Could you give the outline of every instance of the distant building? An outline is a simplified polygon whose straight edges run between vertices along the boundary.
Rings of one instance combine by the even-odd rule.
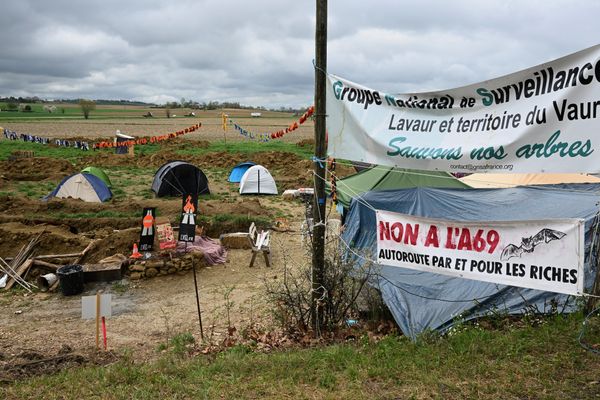
[[[258,112],[252,112],[251,115],[251,117],[261,117],[262,113]]]

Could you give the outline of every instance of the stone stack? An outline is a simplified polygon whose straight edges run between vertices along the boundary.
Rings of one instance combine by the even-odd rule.
[[[162,276],[172,274],[185,274],[188,270],[192,269],[192,260],[197,268],[206,266],[202,253],[193,253],[178,255],[168,253],[166,254],[159,254],[149,259],[141,259],[132,261],[129,267],[130,277],[131,280],[138,280],[144,278],[153,278],[157,276]]]

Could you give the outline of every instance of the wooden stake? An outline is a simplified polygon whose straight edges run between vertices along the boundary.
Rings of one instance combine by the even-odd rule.
[[[103,345],[105,352],[107,349],[107,338],[106,325],[105,318],[103,315],[101,319],[102,321],[102,327],[103,341]]]
[[[33,260],[33,264],[38,267],[40,267],[49,270],[53,272],[56,272],[61,266],[54,264],[42,261],[35,258]]]
[[[37,288],[37,286],[30,284],[24,280],[25,279],[21,277],[24,276],[26,271],[30,268],[34,260],[28,259],[15,270],[7,271],[8,275],[13,279],[8,280],[5,287],[5,290],[9,290],[16,283],[25,289],[31,292],[30,288],[33,287]]]
[[[600,296],[600,244],[598,242],[596,252],[596,275],[594,283],[591,290],[591,295],[596,296]],[[593,311],[596,306],[598,302],[598,297],[588,297],[584,310],[585,313],[588,314]],[[595,237],[597,238],[592,238],[592,244],[596,241],[600,241],[600,237]],[[598,234],[596,227],[594,227],[593,231],[595,235]],[[590,252],[590,259],[591,257],[591,250]]]
[[[201,316],[201,312],[199,298],[197,280],[196,275],[196,271],[195,266],[194,259],[192,256],[191,263],[192,261],[192,266],[194,278],[195,292],[196,296],[197,308],[198,316],[199,320],[200,330],[202,341],[204,338],[203,333],[203,329]]]
[[[73,262],[76,264],[78,264],[84,258],[87,253],[94,245],[97,241],[98,240],[92,240],[83,251],[79,254],[78,258]]]

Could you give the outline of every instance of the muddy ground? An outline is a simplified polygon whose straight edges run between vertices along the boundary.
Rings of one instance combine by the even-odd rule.
[[[201,267],[197,272],[205,337],[216,344],[226,337],[229,325],[241,329],[255,323],[265,327],[277,325],[272,316],[273,305],[266,301],[264,285],[265,280],[281,279],[284,264],[297,268],[310,262],[306,246],[302,244],[300,231],[305,209],[301,202],[283,200],[281,196],[239,196],[236,185],[225,182],[229,169],[248,158],[238,153],[217,152],[200,155],[182,155],[175,152],[194,146],[204,146],[223,132],[204,128],[199,133],[167,143],[156,153],[131,157],[115,155],[109,151],[91,152],[72,162],[62,159],[38,157],[0,162],[0,258],[12,257],[35,236],[42,234],[35,253],[40,255],[74,253],[86,248],[91,241],[96,241],[82,262],[93,262],[117,253],[130,255],[133,242],[139,238],[142,207],[157,207],[158,213],[176,224],[181,205],[181,199],[156,199],[149,190],[155,169],[172,159],[182,159],[200,166],[208,176],[211,195],[200,199],[199,211],[210,237],[217,238],[220,233],[246,231],[248,226],[235,221],[211,222],[211,217],[226,214],[283,222],[284,232],[272,231],[272,267],[268,269],[260,256],[253,269],[248,267],[252,252],[242,249],[229,249],[227,264]],[[108,320],[108,347],[116,354],[130,349],[135,357],[143,360],[157,356],[159,345],[179,333],[191,332],[199,343],[200,338],[192,272],[130,282],[127,276],[116,282],[86,284],[84,295],[94,295],[98,289],[112,294],[113,315]],[[74,354],[84,354],[86,360],[95,360],[95,321],[81,320],[81,296],[65,297],[58,291],[52,293],[35,291],[32,295],[18,288],[7,291],[0,290],[0,364],[23,363],[23,355],[54,356],[67,349]],[[106,203],[96,204],[70,199],[39,200],[63,178],[89,165],[103,167],[113,182],[114,199]],[[111,134],[118,125],[125,133],[145,132],[151,124],[161,134],[174,123],[171,119],[124,126],[114,123],[84,122],[85,131],[78,127],[81,122],[11,124],[10,129],[54,136],[63,131],[66,137],[80,136],[88,138]],[[286,189],[313,186],[312,163],[291,153],[261,152],[253,155],[252,160],[271,169],[281,193]],[[292,136],[300,145],[311,146],[312,125],[308,134],[301,129]],[[191,125],[187,118],[177,129]],[[277,121],[259,122],[275,125]]]

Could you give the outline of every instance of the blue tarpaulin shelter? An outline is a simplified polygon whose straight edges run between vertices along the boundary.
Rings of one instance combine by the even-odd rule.
[[[231,171],[228,178],[228,182],[236,183],[240,183],[243,176],[248,169],[253,166],[256,165],[254,162],[248,161],[247,162],[243,162],[235,166]]]
[[[376,258],[376,217],[374,209],[391,211],[415,216],[462,221],[508,221],[571,218],[583,219],[585,223],[585,245],[584,284],[588,293],[596,274],[596,251],[590,251],[595,218],[599,210],[600,194],[600,184],[572,185],[521,187],[506,189],[445,189],[423,188],[369,192],[352,201],[342,239],[354,251],[372,260]],[[427,329],[447,330],[457,320],[467,320],[488,314],[492,311],[511,314],[521,314],[527,311],[547,312],[554,306],[560,311],[571,312],[577,310],[576,297],[562,294],[477,281],[403,268],[381,265],[377,265],[377,274],[372,283],[381,290],[382,297],[404,334],[413,338]],[[356,257],[356,263],[365,263],[364,259],[356,256],[353,252],[347,251],[347,257]]]

